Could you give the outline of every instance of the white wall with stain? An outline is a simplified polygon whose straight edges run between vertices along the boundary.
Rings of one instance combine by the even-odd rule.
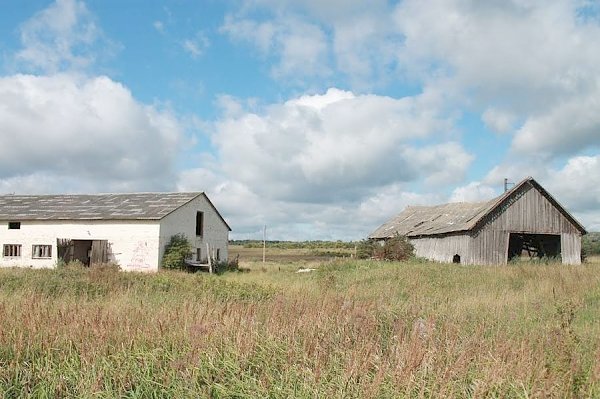
[[[0,267],[18,267],[51,268],[56,266],[58,259],[57,239],[80,240],[107,240],[109,250],[109,260],[117,263],[122,270],[152,272],[158,271],[166,245],[173,235],[181,233],[187,237],[192,245],[195,260],[198,247],[201,251],[201,260],[205,261],[207,256],[206,243],[216,253],[218,249],[221,260],[228,260],[228,246],[229,228],[203,193],[159,220],[82,220],[64,221],[56,220],[12,221],[20,223],[20,229],[9,229],[8,221],[0,221]],[[34,245],[51,245],[51,256],[46,258],[36,258],[33,249]],[[21,256],[4,256],[4,245],[21,245]],[[199,211],[204,213],[203,234],[196,236],[196,214]]]
[[[200,248],[201,254],[201,261],[207,261],[207,252],[206,243],[215,253],[218,249],[221,260],[228,260],[228,250],[229,228],[221,218],[215,209],[203,194],[194,199],[163,218],[160,222],[160,258],[162,259],[165,247],[173,235],[182,233],[187,237],[193,248],[193,259],[196,260],[197,249]],[[204,213],[203,233],[200,237],[196,235],[196,213],[199,211]]]
[[[92,221],[22,221],[19,229],[8,229],[8,221],[0,222],[0,267],[15,267],[19,266],[37,268],[53,268],[57,263],[57,239],[88,240],[107,240],[110,249],[109,260],[118,263],[123,270],[132,271],[157,271],[159,266],[159,235],[160,225],[159,221],[107,221],[96,220]],[[52,245],[51,258],[33,258],[33,245]],[[4,257],[4,245],[21,244],[21,257]]]

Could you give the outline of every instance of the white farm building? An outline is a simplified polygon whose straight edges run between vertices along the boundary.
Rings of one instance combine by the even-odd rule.
[[[188,193],[147,193],[80,195],[0,195],[0,243],[2,250],[1,267],[20,266],[38,268],[53,268],[60,259],[68,260],[78,260],[87,265],[109,262],[115,262],[125,271],[158,271],[165,247],[173,235],[184,234],[193,246],[193,262],[206,263],[210,252],[212,258],[218,260],[228,260],[228,236],[231,229],[207,196],[200,192]]]

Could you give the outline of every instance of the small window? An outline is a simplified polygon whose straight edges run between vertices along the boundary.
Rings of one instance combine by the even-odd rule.
[[[36,259],[36,258],[40,259],[51,258],[52,256],[51,251],[52,253],[52,246],[50,245],[33,245],[32,250],[32,258]]]
[[[216,252],[216,260],[219,261],[220,261],[220,249],[217,249]]]
[[[3,256],[6,257],[21,257],[21,247],[23,247],[19,244],[4,244],[3,249]]]
[[[9,222],[8,225],[8,229],[20,229],[21,225],[21,223],[19,222]]]
[[[203,234],[203,212],[198,211],[196,215],[196,236],[202,236]]]
[[[461,262],[461,260],[460,255],[456,254],[453,257],[453,263],[458,264],[462,263]]]
[[[196,251],[196,259],[199,263],[201,260],[201,248],[197,248]]]

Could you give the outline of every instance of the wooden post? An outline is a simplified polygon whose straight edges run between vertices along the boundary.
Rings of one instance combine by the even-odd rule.
[[[264,226],[263,235],[263,263],[265,263],[266,259],[266,225]]]
[[[209,266],[209,273],[211,274],[213,273],[211,257],[210,248],[208,243],[206,243],[207,253],[208,262]]]

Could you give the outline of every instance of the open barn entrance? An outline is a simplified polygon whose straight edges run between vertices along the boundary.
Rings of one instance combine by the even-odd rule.
[[[508,261],[519,259],[524,259],[559,258],[561,254],[561,240],[560,235],[545,234],[510,233],[509,236],[508,257]]]
[[[58,258],[64,260],[66,263],[77,260],[86,266],[91,266],[108,262],[108,240],[83,240],[57,239]]]

